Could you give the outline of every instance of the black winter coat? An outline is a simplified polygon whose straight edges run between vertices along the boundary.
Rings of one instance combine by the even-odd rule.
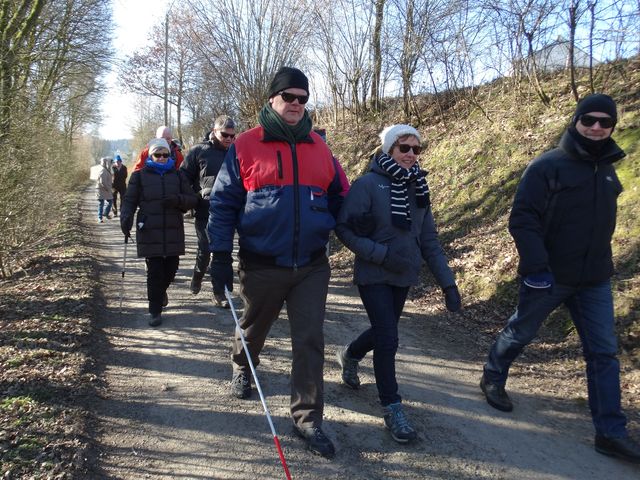
[[[222,165],[227,151],[216,141],[207,141],[193,147],[188,153],[183,163],[180,168],[187,179],[193,190],[200,198],[196,211],[196,217],[203,219],[208,218],[209,212],[209,199],[215,180]]]
[[[626,155],[612,139],[596,159],[583,149],[567,130],[561,139],[559,147],[544,154],[532,161],[526,169],[517,189],[509,222],[509,230],[514,239],[520,256],[519,271],[521,275],[550,270],[558,283],[573,286],[588,285],[607,280],[613,273],[611,241],[616,226],[617,198],[623,189],[612,164]]]
[[[128,175],[128,171],[126,165],[121,165],[120,169],[115,167],[113,169],[113,180],[112,189],[122,193],[126,191],[126,180]]]
[[[154,257],[183,255],[185,251],[185,240],[183,218],[183,213],[197,205],[197,198],[184,177],[179,171],[172,169],[161,175],[153,167],[146,166],[141,170],[135,171],[131,176],[121,209],[121,226],[131,231],[135,211],[139,207],[136,219],[136,231],[137,253],[139,257]],[[163,199],[173,198],[175,205],[167,206]]]

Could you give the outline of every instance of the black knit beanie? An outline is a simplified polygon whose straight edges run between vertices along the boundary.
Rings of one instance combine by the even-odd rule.
[[[580,116],[592,112],[599,112],[609,114],[616,124],[617,122],[617,113],[616,104],[612,97],[605,94],[591,94],[581,99],[577,106],[573,118],[573,125],[575,126]]]
[[[271,82],[268,92],[268,97],[271,98],[280,92],[288,88],[297,88],[305,90],[309,96],[309,86],[308,79],[303,72],[296,68],[290,67],[281,67],[276,73]]]

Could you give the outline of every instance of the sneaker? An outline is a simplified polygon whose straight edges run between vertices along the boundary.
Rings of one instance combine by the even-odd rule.
[[[348,349],[349,345],[339,348],[336,354],[337,360],[342,369],[342,380],[344,384],[354,389],[358,389],[360,385],[360,380],[358,376],[358,367],[359,361],[353,358],[348,355]]]
[[[640,445],[629,437],[615,438],[608,438],[601,435],[596,435],[595,440],[595,449],[598,453],[619,458],[634,463],[640,463]]]
[[[486,398],[488,404],[497,409],[505,412],[509,412],[513,410],[513,405],[503,386],[492,383],[486,380],[485,375],[483,375],[480,383],[480,387]]]
[[[169,301],[167,293],[165,292],[163,295],[162,307],[166,307],[168,305]]]
[[[229,309],[230,307],[229,303],[224,294],[216,293],[214,292],[212,295],[213,303],[218,307],[225,309]]]
[[[395,403],[384,407],[384,421],[385,425],[389,430],[393,439],[400,443],[407,443],[416,439],[417,437],[417,433],[410,424],[405,414],[401,403]]]
[[[252,392],[251,381],[251,375],[247,373],[243,372],[234,372],[231,382],[231,394],[237,398],[242,399],[246,399],[250,397]]]
[[[294,429],[295,433],[306,441],[308,450],[316,454],[328,458],[332,458],[335,454],[335,448],[332,442],[323,432],[320,427],[313,427],[301,428],[294,424]]]
[[[190,290],[192,294],[197,295],[200,291],[203,277],[199,275],[194,271],[194,272],[191,279],[190,286]]]
[[[148,322],[149,325],[155,327],[155,326],[159,326],[162,322],[161,314],[159,313],[155,315],[153,314],[151,314],[150,319]]]
[[[104,222],[102,218],[98,218],[97,221],[97,223],[104,223]]]

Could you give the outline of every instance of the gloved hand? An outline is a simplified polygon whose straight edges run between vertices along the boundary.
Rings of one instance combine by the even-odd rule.
[[[230,293],[233,289],[233,273],[231,252],[221,251],[214,251],[212,254],[212,259],[210,267],[210,272],[213,284],[213,291],[217,294],[224,294],[225,286],[226,286]]]
[[[546,271],[529,274],[523,277],[522,281],[527,288],[532,290],[539,291],[545,290],[550,293],[552,291],[554,283],[555,283],[553,273]]]
[[[446,309],[452,312],[456,312],[461,309],[462,306],[460,292],[455,284],[444,288],[443,289],[445,300]]]
[[[121,231],[122,231],[126,238],[130,237],[130,233],[132,226],[133,221],[132,217],[121,217],[120,220]]]
[[[167,195],[163,197],[162,202],[163,206],[167,208],[178,208],[180,205],[180,198],[178,194],[174,194],[170,195]]]
[[[198,209],[204,209],[208,210],[210,205],[209,199],[201,198],[202,197],[199,198]]]
[[[351,228],[356,235],[362,237],[369,237],[375,231],[376,223],[373,214],[369,212],[366,212],[360,215],[356,215],[349,218],[348,222]]]
[[[385,257],[382,264],[384,268],[392,272],[397,273],[402,273],[412,268],[413,267],[412,262],[407,259],[406,255],[402,255],[395,247],[389,246]]]

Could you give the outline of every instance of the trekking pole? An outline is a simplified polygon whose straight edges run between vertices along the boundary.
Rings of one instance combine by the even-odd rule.
[[[291,480],[291,476],[287,464],[277,435],[258,379],[246,342],[245,338],[238,319],[230,293],[225,285],[225,296],[229,303],[232,314],[248,361],[266,416],[271,430],[278,454],[286,475],[287,480]]]
[[[122,316],[122,305],[123,299],[124,283],[126,264],[127,250],[129,235],[125,235],[123,261],[121,275],[120,297],[119,302],[119,312]]]

